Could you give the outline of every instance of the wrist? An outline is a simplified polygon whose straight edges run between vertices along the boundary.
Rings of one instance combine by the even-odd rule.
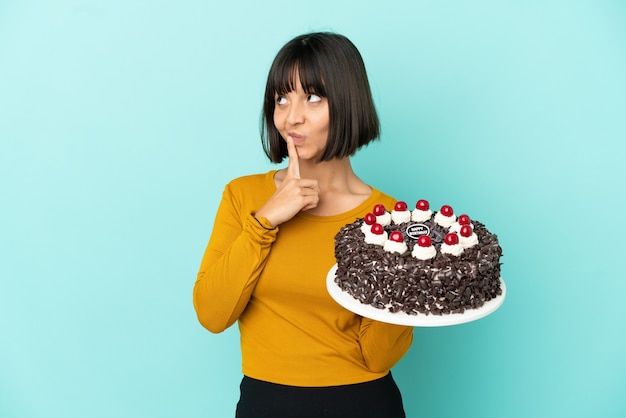
[[[272,225],[272,223],[266,218],[262,216],[253,215],[254,218],[259,225],[263,228],[267,230],[273,230],[277,228],[277,226]]]

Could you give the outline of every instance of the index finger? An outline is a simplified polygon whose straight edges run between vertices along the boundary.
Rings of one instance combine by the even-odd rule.
[[[298,179],[300,178],[299,163],[298,156],[295,144],[294,145],[293,140],[289,135],[286,140],[287,144],[288,156],[289,160],[287,170],[287,174],[293,177]]]

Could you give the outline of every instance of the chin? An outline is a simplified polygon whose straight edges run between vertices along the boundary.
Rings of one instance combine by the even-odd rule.
[[[317,154],[315,155],[306,155],[300,156],[299,154],[299,158],[301,161],[305,161],[315,163],[320,163],[321,155],[322,154]]]

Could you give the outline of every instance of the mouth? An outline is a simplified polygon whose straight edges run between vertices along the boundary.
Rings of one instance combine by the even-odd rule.
[[[304,140],[304,136],[296,133],[291,132],[287,134],[289,135],[288,136],[292,138],[293,142],[297,145],[303,142]]]

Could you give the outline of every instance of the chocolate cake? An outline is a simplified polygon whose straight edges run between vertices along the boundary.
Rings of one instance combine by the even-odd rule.
[[[414,211],[409,211],[405,202],[398,202],[390,213],[380,204],[375,206],[372,212],[350,224],[344,226],[335,236],[335,255],[337,262],[335,282],[340,288],[362,303],[393,312],[404,312],[410,315],[426,314],[443,315],[479,308],[486,302],[502,294],[500,272],[502,251],[496,235],[490,232],[484,224],[465,215],[456,216],[451,206],[445,205],[436,213],[431,212],[427,201],[419,200]]]

